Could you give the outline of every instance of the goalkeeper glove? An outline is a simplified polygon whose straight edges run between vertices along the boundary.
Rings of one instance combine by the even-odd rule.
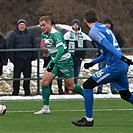
[[[85,63],[84,66],[85,69],[89,69],[88,68],[93,66],[95,64],[92,62],[88,63]]]
[[[55,64],[53,61],[49,66],[47,70],[49,72],[51,72],[52,71]]]
[[[133,65],[133,64],[132,60],[129,59],[124,56],[123,57],[122,55],[121,60],[125,62],[130,66],[131,65]]]

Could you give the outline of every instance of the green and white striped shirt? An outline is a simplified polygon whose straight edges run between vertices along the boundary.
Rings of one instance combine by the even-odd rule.
[[[64,54],[62,54],[58,61],[62,61],[67,59],[71,57],[71,56],[67,49],[67,45],[65,41],[63,36],[59,31],[52,27],[51,31],[49,35],[44,34],[43,32],[42,34],[42,38],[43,38],[46,45],[48,49],[49,55],[54,61],[54,59],[59,57],[57,57],[58,55],[57,53],[61,51],[58,51],[58,47],[61,46],[63,46],[64,50]]]

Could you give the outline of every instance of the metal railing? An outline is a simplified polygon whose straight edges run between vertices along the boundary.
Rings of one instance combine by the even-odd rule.
[[[10,81],[19,80],[30,80],[28,79],[32,80],[36,80],[37,82],[37,94],[40,94],[40,81],[42,78],[40,76],[40,71],[39,69],[40,67],[41,51],[46,50],[48,49],[46,48],[41,49],[43,48],[26,48],[24,49],[0,49],[0,52],[10,52],[14,51],[12,52],[23,51],[37,51],[38,55],[37,56],[37,77],[35,78],[0,78],[0,81],[5,80],[5,81],[12,80]],[[91,51],[97,51],[97,48],[81,48],[83,49],[79,48],[81,49],[75,48],[77,49],[70,49],[72,50],[76,50]],[[122,48],[122,51],[133,51],[133,48]],[[82,79],[86,79],[89,77],[76,77],[74,78]],[[64,79],[61,77],[57,78],[55,78],[56,80],[59,79]],[[133,78],[133,76],[129,76],[128,78]],[[129,52],[128,53],[129,55]]]

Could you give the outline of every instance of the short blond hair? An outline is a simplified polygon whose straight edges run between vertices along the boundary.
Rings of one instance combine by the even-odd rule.
[[[39,22],[44,21],[52,23],[51,22],[51,17],[49,16],[41,16],[39,20]]]

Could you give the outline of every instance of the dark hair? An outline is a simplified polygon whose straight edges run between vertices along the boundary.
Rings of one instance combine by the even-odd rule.
[[[93,23],[97,21],[98,21],[98,17],[96,12],[93,10],[89,10],[85,11],[85,13],[83,15],[85,19],[86,19],[88,23]]]
[[[112,22],[111,18],[107,17],[105,18],[103,23],[106,24],[106,23],[111,24],[112,24]]]
[[[52,18],[51,20],[51,24],[54,25],[55,25],[55,22]]]

